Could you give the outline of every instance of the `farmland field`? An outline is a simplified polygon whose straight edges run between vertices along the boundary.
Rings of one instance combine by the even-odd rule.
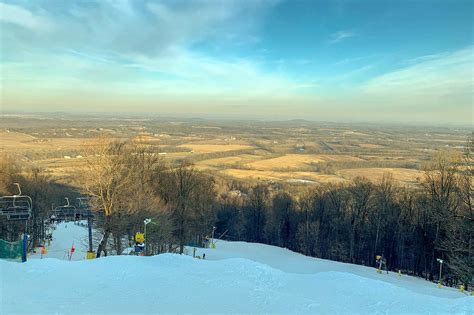
[[[383,176],[387,174],[391,175],[394,180],[399,182],[408,183],[414,183],[419,181],[423,176],[423,172],[419,170],[399,168],[359,168],[355,169],[345,169],[339,170],[335,173],[343,178],[348,179],[353,179],[357,177],[365,177],[372,181],[377,181],[381,180]]]
[[[178,146],[178,147],[191,149],[194,153],[208,153],[219,152],[234,151],[246,149],[251,149],[252,147],[251,146],[235,144],[224,144],[220,145],[216,144],[202,144],[186,143],[188,144],[183,144]]]
[[[70,148],[80,149],[80,147],[84,141],[83,139],[73,138],[42,138],[20,132],[16,132],[0,131],[0,147],[3,152],[15,152],[27,150],[44,150],[48,151],[53,150],[72,149]]]
[[[17,115],[13,117],[0,117],[0,151],[20,161],[28,161],[41,168],[57,180],[75,185],[78,174],[86,159],[85,147],[98,137],[108,137],[120,140],[133,139],[153,148],[165,163],[187,161],[194,164],[196,168],[226,180],[255,181],[269,181],[293,184],[316,184],[332,182],[346,182],[358,177],[365,177],[372,181],[378,181],[386,174],[390,173],[395,181],[403,185],[416,185],[423,176],[422,167],[435,153],[448,150],[461,152],[470,128],[456,129],[429,127],[370,126],[299,121],[278,122],[202,121],[187,120],[175,121],[168,119],[98,119],[94,117],[42,117]]]
[[[331,175],[326,175],[320,174],[313,172],[289,172],[267,171],[250,170],[232,169],[229,169],[222,171],[222,174],[241,179],[247,179],[249,178],[257,180],[262,180],[283,181],[295,183],[320,183],[337,182],[341,182],[346,181],[342,178],[337,176]]]
[[[253,162],[246,165],[252,169],[261,170],[290,169],[298,169],[307,166],[308,164],[324,162],[333,161],[360,161],[361,159],[354,157],[346,155],[318,155],[296,154],[288,154],[283,156],[275,158],[262,160]]]
[[[241,154],[243,155],[232,156],[220,158],[210,159],[200,161],[195,164],[204,167],[217,167],[224,166],[222,167],[230,166],[241,163],[246,163],[260,158],[256,155],[245,154]]]

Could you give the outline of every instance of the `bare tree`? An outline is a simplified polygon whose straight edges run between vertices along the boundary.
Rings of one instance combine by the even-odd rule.
[[[247,236],[248,236],[248,240],[255,242],[262,242],[264,239],[264,228],[266,221],[266,211],[268,203],[269,196],[269,192],[267,186],[260,184],[253,187],[250,191],[248,198],[248,203],[246,207],[245,215]]]
[[[456,225],[453,219],[458,211],[459,205],[459,200],[457,192],[458,182],[458,178],[457,174],[459,165],[458,161],[458,157],[446,152],[437,155],[425,170],[425,177],[422,183],[425,189],[429,210],[429,217],[435,228],[434,241],[434,245],[431,255],[431,270],[434,274],[435,262],[438,255],[443,255],[446,251],[441,241],[454,229]]]
[[[379,182],[375,185],[372,210],[369,214],[371,224],[375,226],[375,235],[373,247],[373,257],[378,254],[385,254],[384,249],[381,245],[382,239],[385,235],[389,236],[393,241],[395,238],[395,228],[397,227],[389,224],[397,221],[399,214],[399,208],[396,204],[397,188],[393,181],[392,173],[386,173]],[[388,263],[391,261],[390,257],[388,257]],[[386,235],[391,234],[393,235]]]
[[[84,155],[86,156],[86,166],[83,172],[85,192],[93,198],[95,210],[102,212],[104,216],[103,225],[103,236],[97,250],[97,257],[100,257],[101,253],[107,254],[107,250],[106,246],[111,233],[119,234],[122,229],[119,223],[125,215],[145,207],[144,201],[147,190],[147,177],[142,173],[155,162],[147,159],[143,159],[144,153],[142,149],[135,143],[115,140],[104,138],[100,138],[89,144]],[[122,235],[117,235],[116,244]],[[122,249],[119,244],[117,250]]]
[[[350,233],[350,246],[349,255],[351,263],[355,263],[357,258],[355,254],[356,240],[357,234],[362,226],[366,221],[369,210],[370,204],[370,199],[372,195],[373,191],[373,186],[367,179],[361,178],[356,178],[351,186],[349,186],[348,190],[350,194],[350,201],[348,209],[348,214],[351,228]]]
[[[271,209],[267,224],[267,237],[269,241],[283,247],[288,247],[289,243],[294,231],[294,202],[291,196],[286,192],[280,192],[273,196]]]
[[[214,180],[198,171],[191,165],[184,163],[161,173],[159,184],[155,187],[168,209],[173,225],[173,234],[179,246],[179,252],[183,253],[186,242],[193,238],[193,234],[199,238],[204,233],[208,232],[214,222],[214,218],[211,214],[211,210],[215,199]]]

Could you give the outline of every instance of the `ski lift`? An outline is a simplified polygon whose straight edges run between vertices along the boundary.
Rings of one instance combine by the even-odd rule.
[[[90,203],[89,204],[90,200],[88,197],[80,197],[75,199],[77,199],[77,210],[76,217],[79,219],[85,219],[89,217],[93,217],[93,214],[91,210]]]
[[[6,216],[7,220],[12,221],[28,220],[31,216],[32,208],[32,199],[27,195],[22,195],[21,188],[18,183],[14,183],[18,189],[18,195],[0,197],[0,215]]]
[[[76,207],[72,205],[70,205],[68,196],[67,198],[65,196],[66,204],[62,206],[58,206],[54,208],[54,213],[53,211],[56,220],[74,220],[76,219],[77,211]]]
[[[78,208],[85,208],[89,207],[89,198],[85,197],[80,197],[76,198],[77,200]]]

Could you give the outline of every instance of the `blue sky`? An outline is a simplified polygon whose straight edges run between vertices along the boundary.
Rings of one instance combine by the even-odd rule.
[[[105,0],[75,1],[4,1],[0,2],[0,37],[1,104],[3,111],[137,112],[152,112],[165,115],[189,115],[203,117],[223,117],[277,119],[303,118],[317,120],[352,121],[392,121],[472,124],[473,115],[473,2],[460,0],[388,1],[280,1],[276,0],[180,1],[109,1]]]

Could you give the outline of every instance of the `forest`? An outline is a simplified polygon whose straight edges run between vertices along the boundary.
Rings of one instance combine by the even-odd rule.
[[[388,173],[377,183],[360,177],[346,183],[300,186],[264,182],[253,184],[235,180],[225,182],[205,172],[197,170],[189,161],[166,162],[160,158],[157,148],[135,140],[119,141],[107,138],[98,138],[82,150],[86,165],[78,172],[81,188],[66,186],[55,182],[41,169],[5,156],[0,158],[0,194],[15,194],[13,183],[20,183],[24,192],[33,198],[32,217],[26,227],[0,221],[0,238],[13,241],[25,229],[32,237],[32,248],[44,239],[44,224],[49,218],[52,203],[61,203],[64,196],[89,196],[95,214],[95,228],[100,233],[96,256],[119,254],[132,244],[135,233],[143,230],[143,220],[150,217],[153,223],[148,226],[146,236],[146,255],[152,255],[167,252],[183,253],[188,245],[201,246],[214,230],[216,238],[227,240],[256,242],[280,246],[309,256],[375,267],[375,256],[380,255],[385,258],[387,269],[439,281],[447,285],[463,284],[467,287],[472,285],[474,270],[474,216],[472,200],[473,159],[474,139],[470,137],[463,152],[439,152],[424,167],[424,175],[418,186],[400,186]],[[444,259],[443,279],[438,279],[439,266],[437,258]]]

